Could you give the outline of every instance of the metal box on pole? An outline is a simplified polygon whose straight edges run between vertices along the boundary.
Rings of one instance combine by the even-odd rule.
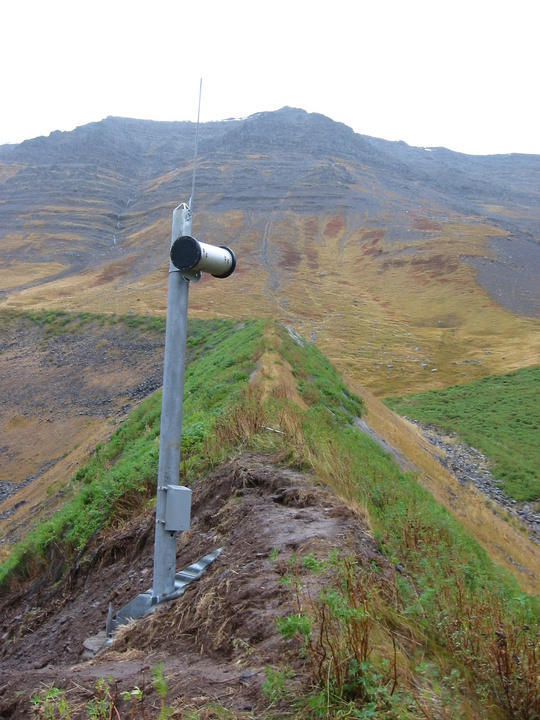
[[[188,488],[176,485],[168,485],[167,490],[165,514],[165,532],[173,532],[188,531],[190,526],[191,510],[191,497],[192,491]]]

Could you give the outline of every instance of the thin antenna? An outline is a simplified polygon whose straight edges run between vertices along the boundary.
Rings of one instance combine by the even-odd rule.
[[[191,194],[188,206],[191,211],[192,211],[193,202],[195,186],[196,169],[198,146],[198,135],[200,116],[200,112],[202,89],[202,79],[201,77],[200,82],[198,110],[196,132],[195,149],[193,169],[192,188]]]

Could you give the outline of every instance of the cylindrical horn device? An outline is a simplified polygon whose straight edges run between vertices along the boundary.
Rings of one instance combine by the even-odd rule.
[[[184,235],[177,238],[171,245],[170,258],[173,265],[180,271],[189,273],[206,272],[217,278],[227,278],[234,272],[236,265],[236,259],[233,251],[224,246],[220,247],[201,242],[190,236]]]

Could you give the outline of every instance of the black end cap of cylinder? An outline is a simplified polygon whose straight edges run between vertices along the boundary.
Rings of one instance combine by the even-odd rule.
[[[224,274],[216,275],[211,276],[220,279],[224,279],[230,276],[234,271],[236,267],[236,258],[233,251],[229,248],[225,246],[219,246],[230,254],[231,258],[231,266]]]
[[[172,263],[178,270],[183,271],[191,270],[197,266],[201,260],[202,254],[199,242],[194,238],[190,236],[179,236],[172,244],[170,252],[170,258]]]

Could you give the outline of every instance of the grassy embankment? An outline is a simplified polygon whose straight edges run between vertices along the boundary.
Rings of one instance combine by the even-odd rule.
[[[400,414],[426,424],[432,424],[446,433],[456,433],[463,442],[480,450],[494,463],[493,473],[507,495],[517,501],[540,502],[540,388],[540,367],[532,367],[508,374],[481,379],[464,386],[453,386],[444,390],[387,399],[384,403]]]
[[[317,481],[330,485],[347,503],[367,517],[381,553],[399,569],[394,584],[385,579],[376,563],[365,567],[338,548],[332,558],[300,558],[284,579],[298,600],[298,611],[278,626],[285,637],[297,638],[306,665],[312,672],[313,685],[290,694],[291,667],[268,668],[265,688],[270,704],[279,698],[288,702],[287,717],[426,718],[536,718],[540,712],[540,626],[537,600],[519,591],[513,579],[494,566],[482,549],[409,473],[403,473],[387,453],[351,425],[355,416],[361,413],[361,402],[348,392],[328,361],[312,346],[262,323],[247,323],[244,327],[217,323],[213,334],[189,340],[196,353],[186,373],[184,414],[183,453],[187,478],[192,478],[232,454],[246,449],[276,453],[283,462],[311,471]],[[36,529],[0,568],[0,580],[4,591],[15,578],[21,581],[46,570],[53,546],[60,546],[63,558],[85,546],[93,534],[152,502],[158,459],[160,397],[158,392],[143,402],[73,480],[70,501],[51,521]],[[302,401],[299,405],[283,386],[247,383],[256,365],[268,352],[280,354],[279,363],[291,366]],[[302,591],[301,572],[318,572],[326,581],[326,589],[316,598],[305,597]],[[262,424],[284,431],[283,435],[262,431]],[[267,717],[283,717],[274,705]]]
[[[70,554],[81,550],[94,534],[121,511],[115,504],[136,506],[139,498],[146,502],[154,490],[159,447],[161,396],[159,391],[143,402],[115,432],[108,443],[98,446],[87,464],[78,471],[65,492],[69,500],[50,520],[37,526],[23,543],[17,545],[5,563],[0,566],[0,584],[13,571],[21,576],[32,575],[46,568],[48,554],[53,546],[58,546],[61,557],[69,558]],[[235,400],[240,383],[248,380],[251,364],[244,368],[245,361],[251,363],[254,340],[243,334],[245,358],[242,351],[235,352],[228,347],[226,338],[234,337],[234,324],[230,322],[189,322],[189,335],[186,351],[190,361],[186,375],[183,439],[184,458],[202,442],[207,426]],[[34,318],[36,322],[45,323],[46,332],[55,333],[72,324],[74,332],[83,323],[97,320],[94,316],[78,315],[72,319],[68,314],[51,312],[44,316],[40,314]],[[142,318],[115,319],[105,316],[96,318],[103,322],[129,322],[134,327],[152,322],[164,323],[158,317],[150,320]],[[201,388],[207,372],[214,378],[211,387]],[[253,327],[251,331],[256,337],[260,334]]]

